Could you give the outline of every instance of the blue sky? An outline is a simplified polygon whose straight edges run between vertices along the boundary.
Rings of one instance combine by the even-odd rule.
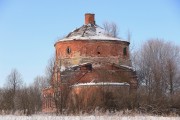
[[[167,41],[171,41],[180,46],[180,0],[96,0],[98,1],[92,0],[0,0],[0,86],[4,85],[7,75],[10,73],[11,69],[16,68],[22,75],[23,79],[27,84],[32,83],[33,79],[38,75],[44,75],[45,69],[49,58],[53,55],[54,51],[54,42],[63,36],[66,35],[74,29],[84,24],[84,13],[94,13],[95,15],[96,23],[101,26],[103,22],[107,21],[111,22],[115,22],[119,27],[119,36],[125,39],[127,38],[127,31],[129,30],[132,34],[132,44],[137,48],[145,41],[152,38],[161,38]]]

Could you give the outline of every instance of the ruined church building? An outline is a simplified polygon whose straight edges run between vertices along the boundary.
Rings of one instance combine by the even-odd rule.
[[[42,102],[43,100],[42,109],[43,112],[55,112],[59,109],[85,109],[92,108],[101,107],[102,103],[104,99],[109,99],[111,103],[116,101],[116,97],[120,94],[129,94],[137,89],[137,77],[135,72],[132,67],[129,50],[129,42],[120,38],[113,37],[107,34],[106,31],[95,23],[95,15],[88,12],[85,16],[85,24],[71,32],[64,38],[59,40],[54,44],[56,57],[55,59],[54,70],[51,82],[51,86],[42,90]],[[112,107],[116,107],[114,105],[112,103]],[[109,96],[105,95],[108,93]]]

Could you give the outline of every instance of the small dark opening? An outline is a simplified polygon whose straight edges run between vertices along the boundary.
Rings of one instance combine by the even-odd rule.
[[[67,53],[70,54],[71,52],[71,48],[69,47],[67,47]]]
[[[126,56],[127,54],[127,50],[126,46],[123,50],[123,55]]]
[[[100,54],[100,52],[96,52],[99,54]]]

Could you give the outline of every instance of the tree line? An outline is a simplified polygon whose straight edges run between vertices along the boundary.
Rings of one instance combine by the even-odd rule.
[[[170,42],[167,42],[163,40],[159,39],[153,39],[146,41],[139,49],[133,53],[132,52],[132,57],[133,65],[137,73],[139,86],[137,96],[138,94],[138,109],[143,112],[148,112],[158,114],[173,112],[179,113],[180,114],[180,77],[180,47]]]
[[[45,69],[46,75],[44,76],[39,76],[35,77],[33,83],[29,85],[26,85],[22,78],[22,76],[20,72],[16,69],[12,69],[8,76],[7,76],[5,85],[1,88],[0,89],[0,114],[23,114],[28,115],[41,112],[42,108],[42,89],[49,86],[52,73],[53,64],[54,58],[50,58],[46,67],[46,71]]]

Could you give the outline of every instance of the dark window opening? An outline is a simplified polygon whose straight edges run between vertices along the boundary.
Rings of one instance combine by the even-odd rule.
[[[71,48],[69,47],[67,47],[67,53],[70,54],[71,52]]]
[[[100,53],[101,49],[99,45],[96,50],[98,55],[102,54],[101,53],[101,51]]]
[[[127,54],[127,50],[126,46],[123,50],[123,55],[126,56]]]

